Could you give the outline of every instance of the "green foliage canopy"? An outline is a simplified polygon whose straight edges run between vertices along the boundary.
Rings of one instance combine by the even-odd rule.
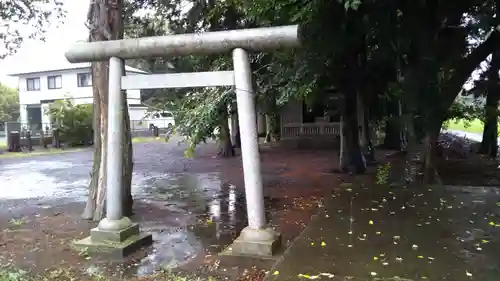
[[[319,100],[324,101],[336,93],[350,94],[358,92],[370,106],[370,119],[385,120],[393,113],[387,104],[402,102],[404,113],[415,117],[405,119],[418,121],[420,127],[434,130],[446,119],[464,113],[467,108],[451,105],[473,70],[494,48],[497,36],[496,2],[473,0],[459,2],[450,0],[438,1],[338,0],[284,0],[262,1],[235,0],[225,1],[175,1],[171,2],[143,0],[140,7],[152,7],[155,15],[148,23],[148,34],[140,34],[141,28],[132,28],[134,36],[146,36],[155,33],[183,33],[299,23],[301,27],[302,48],[294,50],[282,50],[270,53],[252,55],[252,64],[259,104],[265,111],[277,111],[292,98],[305,99],[309,104]],[[180,126],[187,124],[211,124],[218,119],[215,114],[199,114],[210,107],[212,112],[219,112],[220,104],[199,103],[202,93],[188,95],[186,91],[179,91],[172,103],[183,110]],[[173,64],[177,71],[205,71],[231,68],[231,62],[229,56],[216,56],[173,58]],[[231,103],[235,101],[215,98],[206,101]],[[154,98],[159,102],[163,99],[168,99],[165,92]],[[197,130],[195,134],[206,132],[209,137],[212,130]],[[193,143],[204,138],[190,136]],[[188,126],[177,130],[188,134]],[[159,20],[158,14],[164,16],[169,22]],[[219,95],[224,95],[226,90],[218,89]],[[217,90],[208,90],[212,96]]]

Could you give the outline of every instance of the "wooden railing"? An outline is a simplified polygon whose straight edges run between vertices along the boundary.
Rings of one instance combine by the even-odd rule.
[[[340,135],[341,129],[340,123],[291,123],[287,124],[284,124],[282,128],[282,138],[286,139],[287,138],[312,137],[319,136],[336,136]]]

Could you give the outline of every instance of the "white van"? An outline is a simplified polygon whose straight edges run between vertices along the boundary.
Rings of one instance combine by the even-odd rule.
[[[165,111],[161,112],[154,112],[148,113],[146,117],[142,119],[144,120],[144,122],[148,127],[151,131],[154,127],[161,129],[171,128],[175,125],[175,121],[172,113],[170,112]]]

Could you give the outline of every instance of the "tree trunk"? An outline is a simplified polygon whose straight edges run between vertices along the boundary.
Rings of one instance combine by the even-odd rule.
[[[356,99],[357,105],[356,110],[358,126],[359,138],[359,142],[361,147],[364,148],[366,144],[366,136],[365,134],[366,130],[365,117],[366,113],[365,112],[365,108],[364,104],[363,97],[359,92],[364,89],[360,89],[359,88]]]
[[[374,147],[372,137],[373,139],[373,129],[370,120],[369,110],[365,108],[364,121],[364,130],[365,144],[368,152],[367,155],[367,160],[371,162],[375,162],[376,161],[375,156],[375,149]]]
[[[349,163],[348,158],[348,152],[346,148],[346,144],[347,140],[346,137],[346,133],[347,133],[345,129],[346,125],[344,120],[345,120],[344,116],[340,116],[340,138],[339,159],[339,168],[344,172],[348,172]]]
[[[276,100],[276,94],[273,92],[268,92],[269,96],[266,97],[265,102],[265,121],[266,133],[264,142],[269,143],[276,142],[278,139],[278,111],[279,111]]]
[[[93,120],[94,142],[93,169],[92,167],[91,179],[89,187],[89,194],[85,209],[82,215],[82,219],[94,220],[98,221],[102,216],[104,208],[105,186],[105,173],[106,149],[106,142],[107,116],[107,96],[104,92],[100,80],[96,78],[100,76],[107,77],[107,71],[101,72],[107,68],[105,62],[94,62],[91,67],[92,79],[94,82],[92,86],[93,90]]]
[[[345,163],[341,170],[350,171],[351,166],[353,171],[359,174],[366,172],[366,162],[360,146],[360,142],[358,122],[357,105],[357,96],[355,92],[347,92],[344,99],[345,104],[344,127],[345,138],[346,142],[345,143],[347,151],[348,159],[346,159],[348,164],[346,167]]]
[[[276,137],[275,131],[276,133],[276,114],[274,113],[269,113],[265,115],[266,130],[266,134],[264,142],[267,143],[271,143],[276,142],[277,138]]]
[[[232,144],[231,139],[228,121],[227,114],[222,118],[220,128],[220,148],[219,155],[223,157],[231,157],[235,156],[235,150]]]
[[[437,156],[437,143],[439,134],[439,130],[428,130],[424,139],[424,143],[423,160],[424,160],[422,168],[423,178],[423,184],[440,184],[441,182],[438,173],[436,164]]]
[[[499,89],[498,84],[500,81],[498,73],[500,66],[500,52],[494,52],[492,56],[490,67],[487,74],[488,76],[487,86],[488,90],[485,107],[485,126],[483,132],[483,136],[480,148],[480,153],[488,155],[494,159],[497,157],[498,149],[498,144],[497,140],[498,136],[498,117]]]
[[[492,129],[493,129],[491,125],[492,125],[488,117],[485,118],[483,133],[482,136],[482,140],[480,144],[479,153],[487,155],[489,155],[490,151],[489,151],[491,146],[492,140],[491,135]],[[484,111],[487,111],[486,107]]]
[[[219,139],[220,143],[219,152],[219,156],[226,157],[230,157],[235,156],[235,150],[232,143],[231,138],[231,134],[229,126],[229,116],[228,109],[229,109],[227,104],[223,104],[219,110],[220,120],[220,126],[219,124],[220,132]]]
[[[267,127],[265,114],[263,114],[259,113],[257,119],[257,131],[259,138],[262,137],[264,137],[265,139],[267,132]]]
[[[132,186],[133,160],[133,148],[132,143],[129,112],[128,108],[126,91],[122,91],[122,95],[124,95],[123,104],[123,108],[124,128],[122,138],[123,153],[122,182],[124,191],[122,201],[122,208],[124,216],[129,217],[133,215],[133,200],[131,190]],[[125,74],[125,67],[123,67],[123,74]]]
[[[94,160],[89,189],[89,195],[85,209],[82,218],[97,221],[101,220],[104,216],[104,208],[106,185],[106,171],[107,131],[107,127],[108,121],[107,117],[108,109],[107,102],[108,92],[108,68],[109,64],[106,62],[94,62],[91,67],[92,73],[92,80],[94,111],[93,115],[94,123]]]
[[[365,47],[366,45],[363,38],[363,42],[358,42],[354,43],[351,52],[345,55],[343,63],[345,66],[341,83],[339,89],[343,96],[343,106],[341,106],[341,114],[344,124],[343,129],[343,133],[345,137],[345,148],[347,157],[341,157],[345,160],[341,169],[345,172],[353,172],[360,174],[366,172],[366,162],[360,144],[360,130],[359,126],[360,122],[358,113],[359,105],[358,98],[360,98],[360,94],[363,89],[364,70]]]
[[[390,117],[386,122],[385,129],[385,134],[383,144],[384,148],[394,150],[400,150],[402,149],[401,142],[401,129],[399,125],[399,118],[395,116],[394,117]]]
[[[89,197],[82,217],[86,219],[91,219],[97,221],[101,220],[104,216],[105,197],[106,185],[106,164],[108,112],[108,75],[109,63],[107,62],[96,62],[92,63],[92,82],[94,102],[94,140],[95,146],[94,157],[94,161],[89,189]],[[89,8],[88,21],[90,28],[90,41],[99,41],[114,40],[123,38],[123,31],[122,12],[123,4],[122,0],[115,0],[112,4],[105,0],[96,0],[91,3]],[[124,215],[131,215],[132,206],[131,189],[132,167],[132,147],[130,131],[130,124],[126,99],[124,99],[124,132],[122,145],[124,146],[124,164],[122,168],[122,172],[124,193],[123,204]]]
[[[482,140],[479,152],[483,154],[487,155],[493,158],[496,158],[498,151],[498,145],[497,141],[498,135],[498,123],[497,110],[496,108],[498,104],[498,101],[491,101],[495,99],[488,94],[487,99],[485,111],[485,124],[483,132]],[[495,107],[494,103],[497,104]]]
[[[235,144],[235,148],[241,148],[241,136],[239,128],[239,126],[236,126],[237,132],[236,131]]]
[[[391,182],[396,183],[399,185],[403,185],[411,184],[415,183],[417,178],[418,172],[418,161],[421,160],[421,153],[423,149],[417,140],[415,129],[414,118],[412,113],[409,113],[402,116],[403,121],[406,125],[408,142],[406,151],[406,155],[402,167],[391,167],[391,175],[392,177]]]
[[[489,154],[488,154],[491,158],[496,159],[498,155],[498,118],[494,118],[494,122],[491,122],[491,133],[490,131],[491,137],[489,138],[491,138]]]
[[[234,121],[232,121],[233,123],[233,130],[235,130],[234,135],[234,142],[233,144],[235,148],[241,148],[241,138],[239,126],[239,119],[237,111],[236,105],[235,103],[235,107],[233,111],[234,112],[233,117]]]

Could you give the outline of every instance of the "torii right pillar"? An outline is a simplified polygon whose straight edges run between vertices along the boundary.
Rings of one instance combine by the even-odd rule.
[[[233,50],[233,54],[234,74],[241,141],[241,146],[245,188],[248,222],[248,226],[243,229],[237,239],[233,242],[229,252],[234,255],[265,256],[273,256],[281,246],[281,235],[267,225],[264,206],[263,186],[261,172],[256,119],[255,100],[252,79],[252,74],[248,54],[244,49],[238,48]]]

